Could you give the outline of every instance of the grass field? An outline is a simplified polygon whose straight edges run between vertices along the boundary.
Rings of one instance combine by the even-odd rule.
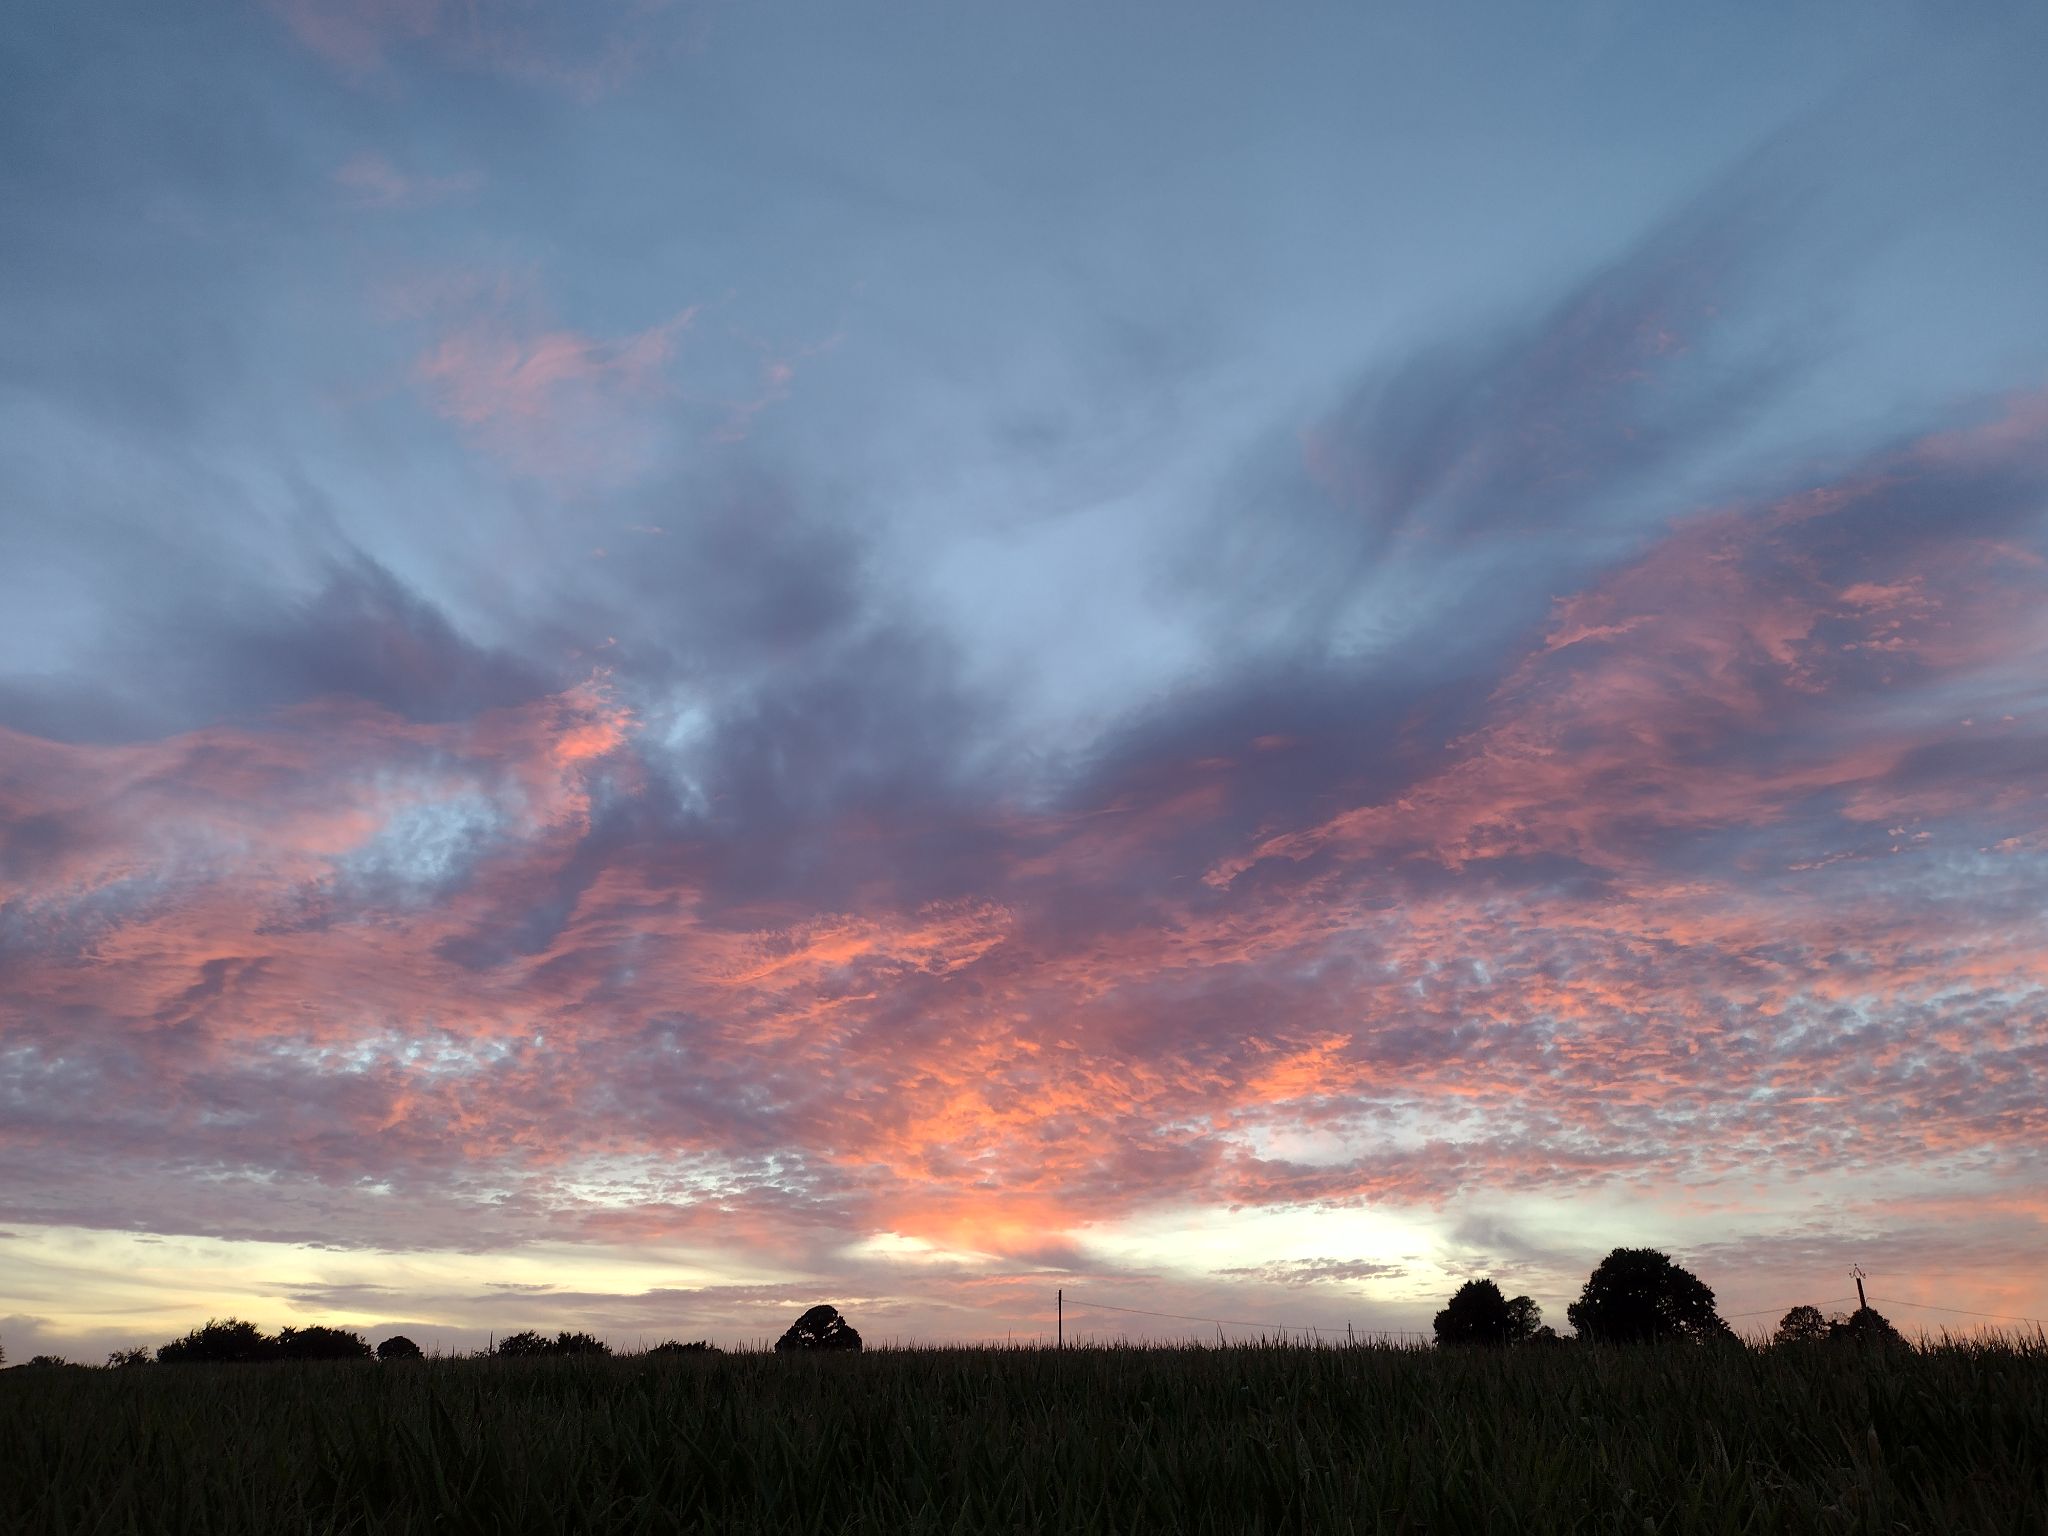
[[[1801,1352],[1566,1347],[1485,1354],[1390,1348],[884,1350],[837,1358],[743,1354],[709,1357],[17,1370],[0,1373],[0,1532],[721,1532],[1448,1532],[2048,1532],[2048,1341],[1889,1352],[1820,1346]]]

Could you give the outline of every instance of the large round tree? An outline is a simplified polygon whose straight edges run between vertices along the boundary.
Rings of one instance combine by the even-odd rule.
[[[1434,1319],[1435,1338],[1438,1345],[1504,1345],[1522,1342],[1535,1334],[1540,1320],[1540,1309],[1527,1295],[1507,1299],[1491,1278],[1465,1282]]]
[[[1773,1337],[1773,1344],[1781,1347],[1807,1344],[1826,1339],[1829,1325],[1822,1313],[1812,1305],[1798,1305],[1791,1308],[1781,1320]]]
[[[1697,1342],[1733,1336],[1714,1308],[1714,1292],[1690,1272],[1656,1250],[1616,1248],[1591,1273],[1578,1300],[1567,1308],[1568,1319],[1579,1335],[1596,1343],[1635,1343],[1677,1339]]]

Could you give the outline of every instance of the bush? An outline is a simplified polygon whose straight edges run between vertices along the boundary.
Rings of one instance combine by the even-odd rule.
[[[151,1364],[151,1352],[147,1347],[138,1347],[113,1351],[107,1356],[106,1369],[123,1369]]]
[[[423,1351],[415,1342],[402,1335],[394,1335],[377,1345],[376,1356],[380,1361],[387,1362],[424,1359]]]
[[[717,1354],[723,1352],[706,1340],[699,1340],[686,1343],[671,1339],[653,1347],[648,1353],[655,1355],[701,1354]]]
[[[282,1329],[277,1341],[278,1358],[297,1361],[367,1359],[372,1354],[371,1347],[360,1335],[352,1331],[316,1325],[301,1329],[288,1326]]]
[[[1905,1341],[1888,1319],[1866,1304],[1845,1318],[1835,1318],[1827,1325],[1827,1337],[1832,1342],[1904,1347]]]
[[[210,1320],[206,1325],[160,1347],[157,1353],[159,1364],[205,1363],[249,1363],[277,1358],[279,1343],[247,1321],[232,1318],[224,1320]]]
[[[611,1352],[607,1344],[587,1333],[562,1331],[552,1340],[534,1331],[522,1331],[498,1340],[493,1353],[499,1356],[514,1358],[532,1358],[546,1356],[608,1356]]]

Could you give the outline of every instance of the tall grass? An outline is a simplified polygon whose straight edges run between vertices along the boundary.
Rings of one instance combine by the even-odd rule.
[[[2036,1532],[2048,1530],[2048,1343],[2037,1338],[1906,1351],[1563,1348],[1496,1354],[1389,1348],[889,1350],[842,1358],[739,1355],[5,1372],[0,1375],[0,1532],[109,1532],[1018,1532]]]

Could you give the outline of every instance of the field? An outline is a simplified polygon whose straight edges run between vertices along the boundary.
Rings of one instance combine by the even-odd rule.
[[[834,1358],[742,1354],[708,1357],[16,1370],[0,1373],[0,1531],[12,1533],[717,1531],[722,1532],[1521,1532],[2048,1532],[2048,1342],[1893,1352],[1825,1347],[1789,1352],[1561,1347],[1486,1354],[1375,1347],[880,1351]]]

